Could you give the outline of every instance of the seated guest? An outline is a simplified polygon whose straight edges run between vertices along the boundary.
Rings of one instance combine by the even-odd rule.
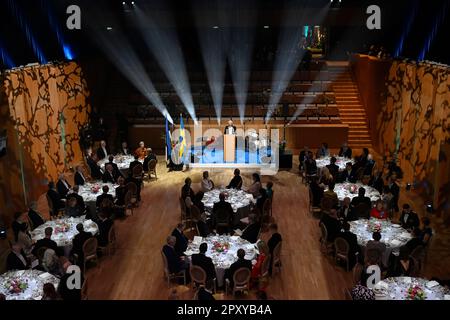
[[[237,254],[238,260],[232,264],[229,268],[225,270],[225,279],[228,279],[232,288],[234,284],[233,279],[233,277],[236,271],[241,268],[246,268],[250,270],[250,272],[252,268],[252,264],[250,260],[246,260],[245,257],[245,253],[244,249],[238,249]]]
[[[43,292],[41,300],[52,301],[54,301],[61,300],[61,299],[56,291],[55,286],[51,283],[45,283],[43,286]]]
[[[207,220],[206,214],[204,213],[202,213],[200,217],[196,222],[198,233],[199,233],[198,236],[205,237],[207,237],[210,233],[208,225],[206,222]]]
[[[268,240],[267,244],[269,248],[269,252],[271,257],[271,261],[269,265],[269,273],[271,276],[272,272],[272,265],[274,250],[278,244],[282,241],[282,238],[280,233],[278,233],[278,228],[277,224],[274,223],[269,226],[269,232],[271,235],[270,239]]]
[[[327,241],[330,242],[334,242],[335,239],[340,232],[341,230],[341,224],[338,219],[337,216],[337,210],[333,207],[328,214],[326,213],[323,214],[321,219],[320,222],[323,223],[327,230]]]
[[[232,207],[230,203],[225,201],[225,193],[221,192],[219,195],[219,202],[218,202],[213,205],[212,215],[213,223],[212,221],[213,226],[217,229],[217,225],[218,223],[231,225],[233,221],[232,219],[233,217],[233,211]],[[225,234],[227,231],[229,230],[225,230]]]
[[[390,206],[395,212],[398,212],[399,210],[398,203],[400,190],[399,187],[396,182],[394,177],[392,176],[391,175],[388,179],[387,185],[388,191],[392,194],[392,198]]]
[[[264,204],[268,198],[267,193],[265,189],[261,187],[259,191],[259,194],[256,201],[256,208],[261,212],[259,213],[263,213],[263,210]]]
[[[361,177],[361,181],[360,181],[362,185],[366,186],[370,186],[370,182],[371,178],[370,175],[365,175]]]
[[[215,267],[213,263],[211,258],[206,256],[207,248],[207,243],[202,243],[199,247],[199,253],[197,254],[193,254],[191,258],[192,265],[195,265],[200,267],[205,271],[208,280],[212,280],[212,279],[216,278],[216,274]]]
[[[16,241],[20,244],[23,250],[23,251],[27,256],[31,254],[32,246],[33,248],[33,243],[30,235],[28,231],[28,225],[24,223],[20,225],[21,230],[19,230]]]
[[[192,200],[192,204],[193,204],[198,208],[201,213],[205,211],[204,202],[203,204],[202,200],[204,196],[204,192],[202,191],[198,191],[200,192],[197,192]]]
[[[251,194],[252,194],[255,199],[260,195],[259,191],[262,187],[260,178],[259,174],[255,173],[253,173],[252,176],[252,183],[248,189],[247,192]]]
[[[31,222],[34,229],[45,223],[45,221],[41,215],[37,210],[37,203],[34,201],[33,200],[30,204],[28,214],[28,216]]]
[[[75,186],[76,185],[80,185],[80,186],[84,185],[87,181],[83,173],[82,167],[80,166],[76,166],[76,171],[74,177]]]
[[[374,250],[378,251],[379,255],[380,259],[381,258],[385,255],[386,251],[386,244],[380,241],[382,237],[380,232],[373,232],[372,237],[373,240],[369,240],[366,245],[366,252],[371,251],[369,250]]]
[[[411,208],[409,204],[404,204],[403,207],[402,213],[400,219],[400,223],[402,227],[408,230],[414,230],[414,229],[419,227],[420,222],[417,213],[411,210]]]
[[[106,185],[105,184],[102,188],[103,193],[96,198],[96,206],[97,208],[101,208],[105,206],[108,206],[114,203],[114,199],[112,195],[107,193],[109,192],[109,187]]]
[[[344,157],[350,159],[352,158],[352,149],[348,147],[348,145],[347,143],[343,143],[343,144],[339,151],[339,157]]]
[[[197,300],[202,301],[215,301],[215,299],[212,293],[213,287],[213,282],[214,281],[210,280],[206,282],[206,285],[200,285],[200,286],[196,295],[197,296]]]
[[[327,167],[323,167],[321,170],[321,173],[320,184],[324,186],[328,186],[332,183],[334,182],[334,178],[331,174],[328,168]]]
[[[103,175],[102,179],[103,183],[110,183],[115,184],[119,175],[115,172],[113,166],[109,163],[108,162],[105,166],[106,169]]]
[[[153,160],[157,161],[156,155],[153,152],[151,148],[148,148],[147,151],[146,156],[143,162],[143,166],[145,172],[146,171],[148,170],[148,165],[151,160]]]
[[[72,241],[72,246],[71,255],[76,254],[78,257],[78,261],[82,262],[84,260],[83,253],[83,246],[86,240],[87,240],[93,237],[93,235],[89,232],[84,231],[84,224],[80,223],[76,225],[76,228],[78,232],[74,237]]]
[[[307,157],[309,150],[310,149],[306,146],[304,146],[303,150],[300,152],[299,157],[299,171],[303,171],[305,170],[304,165],[304,163]]]
[[[317,173],[317,166],[316,161],[313,156],[313,152],[309,151],[306,159],[304,164],[306,175],[310,176],[318,174]]]
[[[377,190],[380,194],[383,193],[384,185],[384,181],[382,175],[382,171],[375,173],[371,179],[371,180],[369,183],[369,185]]]
[[[415,268],[414,261],[412,257],[410,257],[410,253],[408,248],[403,245],[400,249],[400,253],[398,257],[392,264],[389,268],[387,275],[387,277],[414,277]]]
[[[351,293],[352,300],[375,300],[375,294],[373,290],[369,288],[365,285],[360,284],[356,284],[352,289],[350,295]]]
[[[273,196],[273,182],[269,181],[270,182],[267,182],[266,186],[266,190],[267,198],[271,200],[272,200]]]
[[[188,197],[192,198],[191,199],[191,200],[195,197],[195,193],[191,187],[192,181],[189,177],[185,179],[185,183],[183,186],[181,190],[181,198],[184,200]]]
[[[313,206],[318,207],[320,207],[323,196],[324,191],[322,187],[318,184],[318,178],[319,177],[315,176],[311,178],[310,188],[312,195],[312,200]]]
[[[28,229],[28,225],[25,221],[26,217],[25,217],[24,213],[20,212],[16,212],[14,215],[14,220],[12,223],[12,228],[14,236],[14,240],[17,241],[18,239],[18,235],[19,231],[23,230],[23,229],[27,230]]]
[[[67,259],[63,265],[64,274],[61,278],[57,287],[57,291],[62,300],[73,301],[77,301],[81,300],[81,287],[80,289],[69,287],[68,284],[71,283],[70,279],[74,277],[75,271],[68,268],[72,265]],[[84,278],[82,274],[80,274],[81,278],[79,283],[83,284]]]
[[[249,221],[249,225],[244,229],[242,233],[241,238],[246,240],[250,242],[251,243],[255,243],[257,242],[259,233],[261,228],[261,224],[257,221],[257,217],[253,214],[249,214],[248,219]]]
[[[82,215],[83,215],[84,211],[77,205],[77,199],[73,197],[70,197],[66,202],[65,215],[69,217],[78,217]]]
[[[356,174],[356,170],[353,167],[352,163],[351,162],[347,162],[349,163],[346,163],[346,167],[344,171],[342,171],[339,178],[339,182],[347,182],[356,183],[357,178]]]
[[[86,209],[86,206],[84,200],[82,196],[78,194],[79,190],[79,186],[77,185],[76,185],[72,188],[72,192],[67,196],[68,200],[75,197],[77,206],[81,211],[83,213],[84,213]]]
[[[126,143],[125,141],[121,143],[121,148],[119,153],[122,155],[131,155],[131,152],[129,148],[128,149],[127,141]]]
[[[66,198],[68,192],[70,191],[71,187],[71,186],[65,178],[65,176],[63,173],[59,175],[59,178],[56,184],[57,191],[60,195],[62,198]]]
[[[147,150],[143,141],[139,142],[139,147],[135,150],[134,154],[139,158],[137,159],[144,160],[146,156]]]
[[[98,160],[101,160],[105,158],[109,155],[109,150],[107,150],[106,146],[106,142],[105,140],[101,140],[100,145],[96,152]]]
[[[186,272],[189,268],[189,264],[185,261],[184,256],[181,256],[176,252],[175,247],[176,243],[176,239],[174,236],[170,236],[168,237],[167,238],[167,244],[163,246],[163,250],[162,250],[167,260],[168,264],[168,268],[170,273],[178,273],[182,271],[182,270],[186,270]],[[186,274],[187,276],[187,271]]]
[[[339,166],[336,165],[336,163],[337,159],[335,157],[331,157],[330,162],[326,167],[329,171],[329,172],[332,176],[334,179],[334,180],[338,179],[339,173]]]
[[[374,160],[372,155],[370,153],[367,158],[367,161],[364,167],[363,167],[364,169],[363,174],[366,175],[371,176],[372,174],[373,169],[375,165],[375,160]]]
[[[324,192],[323,197],[329,199],[332,206],[333,207],[338,207],[339,203],[338,197],[335,191],[334,190],[335,185],[334,183],[330,183],[327,190]]]
[[[60,194],[56,191],[55,185],[53,181],[50,181],[48,185],[49,190],[48,188],[47,194],[53,206],[53,214],[55,215],[57,214],[59,210],[63,209],[65,207],[65,203],[62,198]]]
[[[46,227],[44,231],[45,236],[44,238],[37,241],[32,251],[33,255],[37,256],[37,254],[40,248],[45,247],[49,249],[53,249],[60,257],[62,255],[58,247],[56,242],[51,239],[53,232],[53,228],[51,227]]]
[[[105,171],[107,170],[107,166],[110,165],[112,166],[114,175],[116,176],[120,176],[122,175],[119,169],[117,164],[115,163],[114,162],[114,157],[115,156],[111,155],[108,157],[108,161],[109,162],[105,163]]]
[[[204,171],[203,174],[203,178],[201,184],[201,188],[203,192],[207,192],[212,190],[213,188],[214,190],[214,185],[213,181],[209,178],[209,175],[208,171]]]
[[[388,219],[389,217],[389,215],[385,208],[384,203],[380,198],[379,201],[378,199],[374,208],[373,207],[370,213],[370,217],[378,219]]]
[[[173,230],[171,235],[175,237],[176,239],[175,250],[179,256],[184,255],[184,253],[187,249],[188,245],[188,239],[184,234],[185,225],[182,223],[178,223],[176,228]]]
[[[98,216],[99,216],[99,220],[97,221],[98,229],[98,233],[96,237],[98,241],[98,246],[102,247],[106,247],[108,245],[109,241],[108,237],[110,229],[113,227],[114,223],[110,218],[108,218],[106,214],[102,211],[101,211]]]
[[[62,276],[64,272],[60,263],[60,260],[56,253],[53,249],[46,249],[43,256],[41,264],[41,268],[46,272],[58,277],[58,278]]]
[[[26,256],[22,249],[22,245],[16,242],[12,244],[11,251],[7,257],[6,265],[6,269],[9,271],[14,270],[23,270],[27,269],[29,264],[27,260],[26,261]]]
[[[115,201],[115,205],[120,206],[124,206],[125,204],[125,197],[127,190],[125,183],[125,179],[121,176],[119,176],[117,181],[119,185],[115,190],[115,196],[116,200]]]
[[[343,200],[342,206],[340,208],[338,212],[338,218],[344,221],[353,221],[358,219],[354,214],[353,209],[351,205],[351,201],[349,197],[345,197]]]
[[[86,161],[88,165],[90,170],[90,174],[93,180],[98,180],[102,178],[102,173],[101,169],[97,164],[97,162],[93,159],[91,155],[88,154],[86,157]]]
[[[254,266],[253,267],[251,271],[251,277],[252,281],[256,281],[262,276],[264,276],[263,271],[265,270],[262,270],[263,264],[266,259],[270,259],[270,256],[269,249],[266,243],[262,240],[258,242],[257,241],[257,246],[259,253],[256,259],[256,263],[252,265]]]
[[[345,239],[349,245],[349,251],[348,255],[349,259],[349,264],[351,268],[355,265],[357,261],[356,258],[356,253],[360,253],[361,251],[360,247],[359,247],[356,234],[352,233],[350,230],[350,225],[348,222],[344,222],[342,226],[343,231],[342,231],[336,236]]]
[[[321,147],[318,150],[316,154],[316,158],[319,158],[328,157],[330,154],[327,143],[322,143]]]
[[[422,220],[423,226],[421,237],[422,241],[423,241],[424,245],[427,245],[433,234],[432,228],[430,227],[430,223],[431,223],[430,219],[426,217],[425,216]]]
[[[410,254],[411,253],[419,246],[423,246],[424,244],[421,238],[421,231],[419,228],[415,228],[413,231],[412,236],[413,234],[413,238],[408,241],[405,245],[409,250]]]
[[[351,202],[352,207],[354,208],[360,204],[361,203],[362,203],[366,204],[369,209],[371,208],[372,204],[370,198],[365,196],[365,193],[366,191],[364,187],[360,187],[358,190],[358,196],[354,197]]]
[[[366,166],[368,159],[369,155],[369,151],[368,148],[363,148],[363,153],[358,157],[356,157],[356,163],[355,165],[356,169],[363,168]]]
[[[130,163],[128,171],[129,172],[129,176],[132,176],[133,174],[133,168],[138,165],[142,165],[143,164],[139,161],[139,157],[140,156],[136,155],[134,156],[134,160],[131,162]]]
[[[234,176],[227,187],[228,189],[232,188],[233,189],[241,189],[243,182],[242,178],[240,175],[240,171],[239,169],[235,169],[234,172]]]

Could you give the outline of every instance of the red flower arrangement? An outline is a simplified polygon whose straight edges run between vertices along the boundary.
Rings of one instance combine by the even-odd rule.
[[[408,289],[406,298],[409,300],[425,300],[426,298],[425,292],[423,290],[420,286],[416,285],[414,285]]]
[[[224,242],[222,243],[217,241],[213,243],[213,247],[212,250],[218,253],[222,253],[227,252],[230,246],[228,242]]]

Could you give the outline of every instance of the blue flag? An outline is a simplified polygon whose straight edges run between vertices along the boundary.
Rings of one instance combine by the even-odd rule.
[[[171,134],[169,129],[168,120],[166,116],[165,126],[166,130],[166,140],[167,152],[167,156],[170,157],[171,155],[171,148],[172,150],[171,141]]]

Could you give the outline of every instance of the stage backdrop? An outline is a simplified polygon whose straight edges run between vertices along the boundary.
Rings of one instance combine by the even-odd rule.
[[[0,89],[0,129],[7,129],[7,144],[6,155],[0,158],[0,212],[7,215],[8,222],[13,211],[25,209],[27,204],[35,200],[46,191],[48,180],[57,180],[58,173],[66,171],[74,164],[82,161],[82,154],[79,143],[79,129],[87,123],[90,111],[89,92],[80,67],[74,61],[69,63],[53,64],[19,68],[9,71],[2,75],[2,85]]]

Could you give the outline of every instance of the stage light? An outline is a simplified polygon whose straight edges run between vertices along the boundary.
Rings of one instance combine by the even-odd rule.
[[[407,191],[410,191],[411,189],[411,185],[412,187],[411,183],[407,183],[406,188]]]
[[[122,2],[123,5],[127,4],[125,3],[127,2]]]
[[[220,27],[217,26],[213,26],[213,29],[218,29]]]
[[[426,211],[429,213],[433,213],[434,209],[433,210],[433,205],[429,203],[429,204],[426,205]]]
[[[269,27],[270,26],[266,25],[265,24],[264,29],[269,29]]]
[[[135,2],[133,1],[130,3],[133,5],[135,5]]]
[[[109,26],[108,27],[107,25],[106,30],[111,31],[113,28]]]

